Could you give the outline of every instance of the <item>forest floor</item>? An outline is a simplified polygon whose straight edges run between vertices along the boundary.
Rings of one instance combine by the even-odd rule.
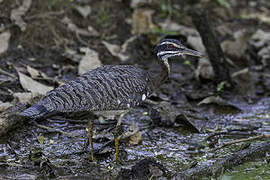
[[[117,0],[113,1],[103,0],[53,0],[49,1],[35,0],[14,1],[0,0],[0,158],[0,179],[163,179],[197,179],[215,177],[222,179],[270,179],[269,157],[270,149],[263,151],[260,147],[269,143],[270,127],[270,13],[270,2],[266,0],[256,1],[249,0],[243,1],[210,0],[200,1],[155,0],[131,1]],[[114,64],[132,64],[153,72],[159,71],[159,66],[153,53],[153,47],[160,39],[167,37],[180,39],[187,47],[206,52],[198,33],[194,27],[188,12],[195,7],[209,10],[209,18],[228,61],[231,76],[235,86],[230,88],[223,82],[214,83],[212,66],[206,60],[199,61],[190,57],[172,60],[170,78],[149,98],[154,104],[146,104],[130,111],[123,119],[123,132],[135,132],[129,137],[123,138],[120,145],[121,164],[115,163],[115,153],[113,141],[113,132],[117,118],[108,118],[96,115],[82,116],[71,114],[62,114],[34,122],[24,121],[13,115],[34,104],[50,90],[87,71],[101,65]],[[95,162],[89,162],[86,146],[87,138],[87,124],[90,119],[94,121],[94,136]],[[219,162],[224,159],[246,150],[250,153],[245,157],[229,167]],[[258,140],[233,144],[225,147],[223,143],[259,136]],[[264,154],[256,158],[251,155],[252,147]],[[211,167],[220,164],[222,170],[214,171]],[[202,170],[205,165],[211,170]],[[203,174],[194,174],[195,170]]]

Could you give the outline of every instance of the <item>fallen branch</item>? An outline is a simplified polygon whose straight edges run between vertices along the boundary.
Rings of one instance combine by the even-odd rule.
[[[266,153],[270,153],[270,141],[266,142],[264,142],[259,144],[255,146],[253,146],[226,156],[215,161],[206,162],[200,165],[186,170],[175,175],[175,179],[179,179],[184,180],[189,179],[201,179],[204,177],[206,177],[210,179],[210,177],[217,177],[223,174],[223,172],[234,167],[244,163],[250,161],[260,158],[264,158],[266,155]]]
[[[266,138],[270,138],[270,134],[263,134],[261,135],[256,136],[252,137],[246,138],[241,139],[228,142],[225,143],[219,146],[212,151],[215,151],[221,149],[227,146],[239,143],[246,142],[254,140],[258,140],[261,139],[259,140]]]

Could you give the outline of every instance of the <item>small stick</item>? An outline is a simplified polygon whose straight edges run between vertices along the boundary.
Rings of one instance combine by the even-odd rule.
[[[49,127],[35,123],[32,123],[33,125],[38,127],[42,129],[48,130],[48,131],[61,133],[70,137],[75,137],[78,135],[74,135],[76,134],[66,132],[59,129],[54,128],[50,127]]]
[[[262,134],[257,136],[241,139],[228,142],[225,143],[219,146],[212,151],[214,151],[225,147],[233,144],[244,142],[255,140],[267,138],[270,138],[270,134]]]

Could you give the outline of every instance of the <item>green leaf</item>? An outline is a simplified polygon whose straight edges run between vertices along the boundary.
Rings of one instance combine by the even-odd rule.
[[[217,0],[218,3],[222,6],[227,7],[225,8],[230,8],[230,4],[225,0]]]
[[[227,82],[223,81],[219,83],[217,87],[217,91],[219,92],[223,91],[225,83]]]

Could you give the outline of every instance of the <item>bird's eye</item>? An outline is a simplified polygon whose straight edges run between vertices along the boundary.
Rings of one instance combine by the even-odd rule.
[[[170,44],[169,45],[168,44],[169,48],[174,48],[174,45]]]

